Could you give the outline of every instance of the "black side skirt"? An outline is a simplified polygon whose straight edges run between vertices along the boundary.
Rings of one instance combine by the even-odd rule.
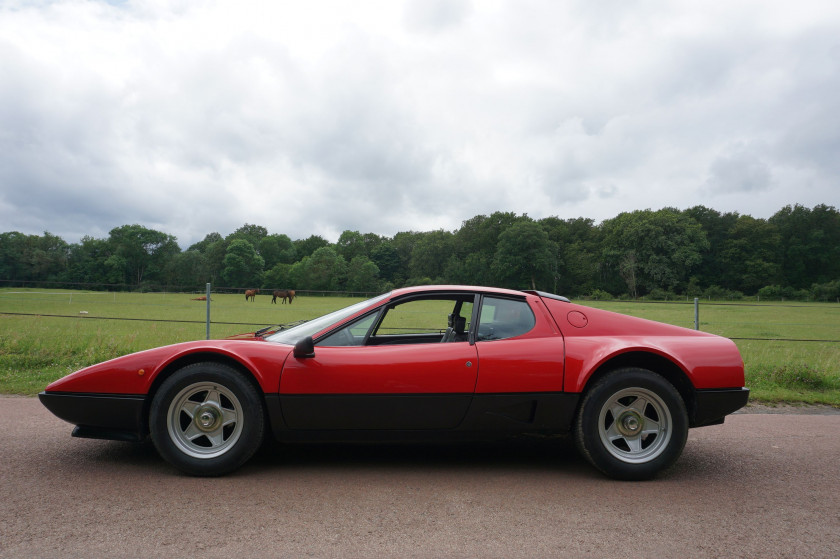
[[[298,412],[303,401],[289,395],[265,394],[268,418],[274,435],[279,441],[411,441],[493,439],[522,435],[564,435],[570,432],[580,395],[564,393],[517,393],[513,394],[475,394],[462,420],[447,428],[412,428],[406,418],[398,425],[388,428],[382,424],[376,429],[347,428],[358,420],[352,417],[342,419],[340,412],[360,408],[359,404],[368,404],[372,395],[330,395],[331,409],[330,417],[311,417],[312,424],[304,425]],[[394,397],[394,403],[410,401],[421,410],[418,400],[424,400],[423,395],[412,394],[410,400]],[[441,405],[441,394],[428,395],[427,403]],[[291,411],[297,417],[291,426],[284,416]],[[403,414],[412,407],[402,409]],[[418,420],[419,426],[424,420]]]

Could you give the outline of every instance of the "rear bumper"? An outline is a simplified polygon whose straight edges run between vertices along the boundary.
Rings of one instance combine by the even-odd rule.
[[[40,401],[48,410],[61,419],[78,426],[73,432],[74,437],[97,438],[120,440],[141,440],[145,437],[143,415],[146,399],[145,395],[99,394],[88,394],[53,392],[45,392],[39,394]]]
[[[690,427],[697,427],[724,423],[725,416],[738,410],[745,406],[749,398],[749,388],[734,388],[732,389],[722,389],[700,390],[696,391],[694,413],[690,423]]]

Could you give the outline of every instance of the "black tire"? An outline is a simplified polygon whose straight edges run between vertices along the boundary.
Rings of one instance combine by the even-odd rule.
[[[187,474],[199,476],[215,476],[231,472],[246,462],[261,445],[265,429],[262,399],[251,382],[233,368],[219,363],[206,362],[189,365],[177,371],[163,382],[152,401],[149,419],[150,435],[158,452],[166,461]]]
[[[688,419],[684,401],[672,384],[660,375],[644,369],[629,367],[615,370],[600,379],[586,392],[576,418],[574,434],[578,449],[591,464],[608,476],[623,480],[646,480],[672,466],[681,454],[687,439]]]

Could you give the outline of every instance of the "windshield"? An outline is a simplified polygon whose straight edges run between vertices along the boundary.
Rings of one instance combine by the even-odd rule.
[[[333,324],[337,323],[361,310],[384,300],[390,296],[390,292],[355,304],[311,320],[297,326],[279,332],[267,337],[266,340],[273,342],[293,345],[298,341],[308,336],[311,336],[327,328]]]

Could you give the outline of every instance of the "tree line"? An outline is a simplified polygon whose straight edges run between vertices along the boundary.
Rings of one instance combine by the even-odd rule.
[[[433,283],[474,284],[549,291],[576,297],[612,298],[617,297],[665,299],[688,296],[737,299],[746,296],[795,299],[834,300],[840,297],[840,211],[823,204],[814,207],[786,206],[767,219],[696,206],[685,210],[670,208],[626,212],[597,224],[591,219],[532,218],[505,211],[471,217],[453,231],[400,232],[391,237],[346,230],[334,244],[317,235],[295,240],[260,225],[245,224],[225,237],[215,231],[183,251],[174,236],[136,224],[113,228],[105,240],[87,236],[71,244],[46,231],[42,236],[10,232],[0,234],[0,278],[6,286],[21,282],[50,282],[127,289],[163,289],[200,290],[210,281],[214,287],[379,292],[400,286]]]

